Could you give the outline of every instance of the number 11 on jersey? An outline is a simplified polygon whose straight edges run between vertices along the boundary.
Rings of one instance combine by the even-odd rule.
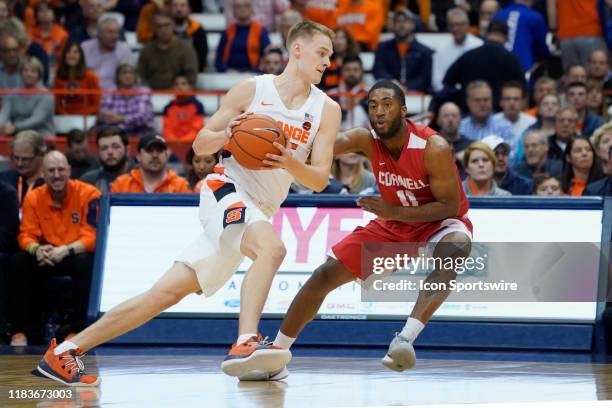
[[[418,206],[418,202],[415,197],[414,194],[407,190],[397,190],[397,195],[399,199],[403,206],[409,206],[416,207]]]

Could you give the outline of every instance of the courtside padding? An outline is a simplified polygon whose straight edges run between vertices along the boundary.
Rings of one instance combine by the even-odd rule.
[[[470,348],[574,351],[591,352],[598,356],[605,354],[605,341],[602,315],[605,308],[605,302],[598,302],[596,320],[593,324],[476,322],[446,321],[432,321],[418,338],[416,346],[448,348]],[[177,315],[168,315],[156,319],[131,332],[113,340],[111,344],[204,345],[229,345],[236,339],[237,318],[196,318]],[[366,320],[315,320],[306,327],[296,344],[327,347],[350,346],[387,346],[395,332],[401,329],[402,321]],[[108,233],[110,209],[112,205],[131,206],[198,206],[199,196],[193,195],[159,194],[155,195],[137,194],[117,194],[103,197],[100,210],[98,233],[91,292],[88,310],[88,324],[100,317],[101,285]],[[561,209],[568,210],[603,209],[602,226],[602,243],[610,242],[612,235],[612,197],[605,200],[596,197],[570,198],[512,197],[471,197],[470,202],[471,208],[504,209]],[[310,207],[314,206],[354,208],[356,196],[342,195],[295,195],[288,198],[283,205],[289,207]],[[281,319],[261,319],[260,332],[273,337],[277,333]],[[603,257],[600,267],[598,289],[602,293],[606,293],[608,285],[608,265]]]

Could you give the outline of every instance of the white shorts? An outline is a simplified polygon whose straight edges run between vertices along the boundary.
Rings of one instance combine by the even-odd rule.
[[[199,213],[200,221],[204,232],[199,236],[176,258],[176,262],[181,262],[195,271],[203,294],[207,297],[211,296],[225,284],[233,275],[245,257],[240,251],[241,240],[247,226],[258,221],[270,221],[250,199],[247,195],[237,190],[235,184],[230,180],[224,177],[215,175],[207,178],[202,184],[200,196]]]

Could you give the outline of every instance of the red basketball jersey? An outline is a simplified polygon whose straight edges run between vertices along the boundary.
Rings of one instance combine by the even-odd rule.
[[[424,158],[426,143],[428,138],[437,133],[429,127],[415,124],[407,119],[407,136],[405,144],[398,160],[394,160],[387,148],[372,129],[374,140],[371,162],[380,192],[382,198],[391,203],[398,206],[408,206],[417,207],[435,201],[434,197],[430,188],[428,175],[425,167]],[[460,210],[456,217],[464,217],[469,207],[469,203],[462,186],[461,180],[458,170],[455,166],[458,187],[460,191]],[[421,223],[406,223],[410,224],[423,224]]]

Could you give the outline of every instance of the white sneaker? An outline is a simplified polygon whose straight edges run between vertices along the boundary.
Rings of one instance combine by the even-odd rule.
[[[238,378],[241,381],[279,381],[284,379],[288,377],[289,373],[285,365],[281,370],[272,373],[259,370],[255,370],[248,373]]]
[[[398,333],[396,333],[395,337],[390,344],[387,354],[385,356],[381,361],[384,366],[392,370],[400,372],[413,368],[416,363],[416,355],[411,341],[404,338]]]

